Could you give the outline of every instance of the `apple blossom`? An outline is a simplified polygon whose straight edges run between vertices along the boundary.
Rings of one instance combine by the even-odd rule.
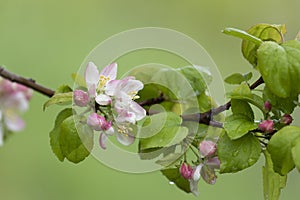
[[[19,113],[25,112],[29,106],[28,100],[29,101],[32,95],[32,90],[26,87],[10,81],[5,79],[0,79],[0,146],[4,145],[3,144],[3,139],[5,135],[5,130],[12,131],[18,131],[22,130],[25,126],[25,122],[19,117]]]
[[[263,120],[258,126],[259,130],[263,131],[264,132],[268,133],[272,132],[274,128],[274,124],[273,120],[269,120],[269,119],[267,120]]]

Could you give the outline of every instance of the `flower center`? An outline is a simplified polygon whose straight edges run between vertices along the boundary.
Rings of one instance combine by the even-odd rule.
[[[98,83],[98,88],[101,88],[99,89],[103,88],[110,79],[110,77],[105,77],[107,76],[100,75],[99,84]]]

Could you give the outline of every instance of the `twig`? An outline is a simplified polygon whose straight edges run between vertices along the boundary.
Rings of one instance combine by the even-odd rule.
[[[36,83],[33,79],[27,78],[22,77],[12,73],[6,70],[1,66],[0,67],[0,76],[13,82],[15,82],[25,86],[34,90],[46,96],[51,97],[54,95],[54,91],[50,89]]]

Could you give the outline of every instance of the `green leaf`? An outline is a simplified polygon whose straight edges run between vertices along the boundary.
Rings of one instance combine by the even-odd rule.
[[[77,163],[83,160],[90,154],[89,150],[91,150],[92,139],[93,133],[91,129],[86,125],[81,124],[77,124],[77,127],[76,127],[74,118],[71,116],[63,121],[61,125],[60,140],[60,146],[63,153],[66,158],[70,161],[74,163]],[[82,131],[85,135],[85,140],[90,140],[88,148],[90,149],[88,150],[82,142],[81,139],[78,134],[79,134],[78,131]]]
[[[48,107],[52,105],[70,105],[72,103],[73,97],[73,92],[69,92],[67,93],[60,93],[56,94],[49,99],[43,106],[43,110],[44,110]]]
[[[54,153],[61,162],[66,158],[73,163],[77,163],[83,160],[88,156],[91,149],[93,145],[93,133],[91,129],[87,125],[78,123],[75,125],[73,114],[71,108],[67,108],[60,112],[57,116],[54,129],[50,133],[50,144]],[[81,134],[81,138],[79,137],[79,133]]]
[[[230,139],[233,140],[240,138],[249,132],[249,131],[254,129],[258,127],[257,126],[248,116],[241,114],[234,115],[236,114],[232,115],[229,115],[231,116],[225,118],[224,127],[225,130]]]
[[[229,94],[229,98],[234,99],[247,101],[248,102],[260,109],[263,113],[264,111],[264,103],[263,99],[259,96],[255,94],[251,93],[251,91],[249,87],[245,82],[244,84],[242,84],[233,90],[232,93]]]
[[[190,187],[189,181],[185,179],[181,176],[179,172],[179,168],[169,168],[171,169],[167,169],[161,170],[162,174],[171,182],[169,183],[174,183],[178,188],[188,193],[190,193],[191,192]]]
[[[246,74],[244,74],[236,73],[232,74],[226,78],[225,79],[224,81],[229,84],[241,84],[242,82],[250,80],[252,77],[252,73],[250,72]]]
[[[141,131],[140,136],[140,145],[139,145],[141,150],[152,148],[163,147],[168,147],[177,144],[183,140],[188,134],[188,128],[180,126],[181,122],[181,117],[173,113],[169,112],[164,112],[166,113],[161,113],[153,115],[145,121],[144,126]]]
[[[54,129],[50,132],[50,145],[54,154],[55,154],[60,161],[63,161],[65,157],[61,149],[60,144],[60,136],[61,128],[60,130],[61,124],[66,118],[67,118],[73,115],[73,112],[71,108],[66,108],[59,113],[56,118],[55,123]]]
[[[292,143],[297,139],[300,137],[300,127],[292,126],[287,126],[281,129],[273,135],[267,147],[268,152],[272,155],[271,156],[273,163],[274,167],[274,171],[282,175],[285,175],[295,167],[295,164],[293,159],[291,150],[293,146]]]
[[[294,41],[288,41],[280,45],[274,42],[265,42],[261,45],[257,51],[257,67],[261,74],[265,83],[272,93],[279,97],[283,98],[287,98],[293,96],[300,93],[300,86],[299,82],[300,78],[300,41],[292,40]]]
[[[271,157],[268,151],[263,151],[265,156],[265,165],[263,168],[263,179],[264,195],[264,199],[267,200],[278,200],[282,189],[286,186],[287,176],[282,176],[275,172],[274,173],[273,166],[273,165]]]
[[[180,162],[180,160],[183,155],[183,153],[172,153],[167,155],[161,159],[156,161],[156,163],[165,167],[167,167],[178,162],[179,160]]]
[[[243,100],[236,99],[232,99],[231,102],[231,109],[234,115],[243,115],[247,116],[250,120],[250,121],[254,121],[254,113],[251,107],[248,102],[247,102]]]
[[[299,172],[300,172],[300,137],[299,137],[293,142],[292,147],[293,145],[292,150],[292,156],[295,164]]]
[[[220,137],[217,145],[218,147],[218,154],[221,164],[220,173],[232,173],[240,171],[251,166],[256,163],[260,156],[261,150],[261,146],[257,138],[251,134],[247,134],[240,138],[235,140],[230,140],[226,133],[223,133]]]
[[[262,42],[263,41],[258,38],[244,31],[238,29],[232,28],[226,28],[223,30],[223,34],[224,32],[225,34],[240,38],[247,41],[251,42],[257,45],[260,45]]]
[[[60,86],[56,89],[55,94],[62,93],[68,93],[74,91],[67,85],[62,85]]]
[[[185,66],[187,67],[178,68],[177,70],[184,75],[187,80],[192,87],[194,91],[197,96],[201,94],[207,89],[207,85],[212,81],[212,77],[208,70],[202,67],[198,66]]]
[[[258,24],[253,26],[246,32],[264,41],[273,41],[278,43],[282,43],[283,39],[283,35],[286,33],[285,25],[280,25],[262,24]],[[257,49],[259,48],[260,44],[256,44],[252,42],[247,40],[243,40],[242,45],[242,52],[244,57],[255,67],[256,67],[257,63]]]
[[[281,98],[272,93],[268,87],[266,86],[265,85],[263,95],[264,101],[268,101],[272,104],[272,108],[281,110],[284,113],[292,113],[296,106],[297,106],[296,102],[298,102],[298,95],[294,95],[290,97],[286,98]]]

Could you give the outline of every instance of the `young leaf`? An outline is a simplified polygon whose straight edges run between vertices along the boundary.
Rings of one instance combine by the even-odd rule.
[[[225,79],[224,81],[229,84],[240,84],[245,81],[249,81],[252,77],[252,73],[250,72],[246,74],[244,74],[236,73],[232,74],[226,78]]]
[[[73,97],[73,93],[71,88],[67,85],[61,85],[56,89],[55,93],[48,101],[44,103],[43,108],[44,112],[46,108],[52,105],[70,105],[72,103]]]
[[[224,128],[227,133],[227,134],[231,140],[234,140],[240,138],[249,132],[249,131],[254,129],[258,127],[257,126],[253,121],[252,119],[247,116],[243,114],[234,114],[225,118]]]
[[[223,133],[220,137],[217,145],[218,147],[218,154],[221,164],[220,173],[232,173],[240,171],[251,166],[256,163],[260,156],[261,150],[261,146],[257,138],[251,134],[247,134],[240,138],[235,140],[230,140],[226,133]]]
[[[272,93],[279,97],[283,98],[287,98],[296,95],[300,93],[300,86],[299,82],[300,78],[300,41],[293,40],[284,43],[280,45],[274,42],[265,42],[261,45],[257,51],[257,67],[261,74],[265,83]]]
[[[246,32],[264,41],[273,41],[277,43],[282,43],[283,39],[283,35],[286,33],[285,25],[280,25],[262,24],[258,24],[253,26]],[[257,63],[257,49],[258,49],[260,45],[259,45],[247,40],[243,40],[242,45],[242,52],[244,57],[255,67],[256,67]]]
[[[49,99],[43,106],[43,110],[44,110],[48,107],[52,105],[70,105],[72,103],[73,97],[73,92],[69,92],[67,93],[60,93],[56,94]]]
[[[66,93],[74,91],[67,85],[62,85],[60,86],[56,89],[55,94],[62,93]]]
[[[167,169],[161,170],[162,173],[170,182],[171,183],[175,184],[178,188],[188,193],[190,193],[191,192],[190,187],[189,181],[183,178],[180,173],[179,170],[179,168],[169,168],[171,169]]]
[[[268,152],[272,155],[271,156],[273,163],[274,171],[282,175],[285,175],[295,167],[295,164],[292,156],[292,152],[291,151],[293,146],[292,144],[296,139],[300,138],[300,127],[291,126],[287,126],[281,129],[273,135],[267,147]]]
[[[248,102],[255,106],[264,112],[263,106],[264,108],[264,103],[263,99],[259,96],[255,94],[251,93],[251,91],[248,85],[246,84],[241,84],[241,85],[234,89],[230,95],[229,93],[229,98],[234,99],[247,101]]]
[[[268,151],[263,151],[263,152],[265,156],[265,165],[263,168],[263,180],[264,196],[265,200],[278,200],[280,195],[281,190],[286,186],[287,176],[282,176],[275,172],[274,173],[273,166],[273,165],[271,157]]]

